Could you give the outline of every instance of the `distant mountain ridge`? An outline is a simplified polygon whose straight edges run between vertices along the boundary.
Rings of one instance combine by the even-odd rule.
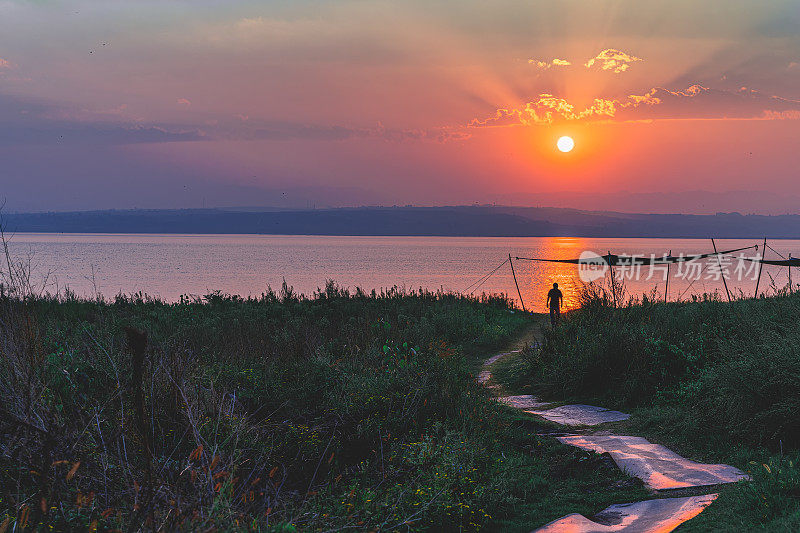
[[[370,207],[305,210],[273,210],[266,208],[256,208],[156,210],[119,210],[4,214],[3,220],[6,232],[242,234],[389,236],[426,236],[543,237],[564,236],[587,237],[754,238],[800,238],[800,215],[742,215],[738,213],[719,213],[715,215],[643,214],[541,207],[471,206],[407,207]]]

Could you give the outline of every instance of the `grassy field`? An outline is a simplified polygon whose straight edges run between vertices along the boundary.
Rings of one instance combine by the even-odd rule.
[[[417,292],[349,293],[331,284],[311,297],[299,297],[289,287],[248,300],[217,294],[170,304],[142,296],[120,297],[112,302],[59,298],[0,296],[0,531],[44,530],[389,531],[526,531],[569,512],[589,512],[597,506],[642,497],[643,490],[606,461],[535,436],[536,424],[499,404],[473,379],[477,361],[506,345],[532,323],[530,317],[513,309],[504,297],[469,298],[445,293]]]
[[[569,315],[557,329],[543,328],[541,348],[530,349],[500,365],[494,375],[512,391],[536,393],[546,399],[580,401],[630,411],[633,416],[626,430],[664,444],[695,459],[727,462],[752,473],[753,481],[725,488],[719,501],[685,527],[687,531],[800,531],[800,317],[800,295],[781,292],[769,298],[735,300],[732,304],[709,295],[689,303],[666,303],[643,299],[616,308],[612,296],[601,290],[590,289],[584,294],[581,309]]]

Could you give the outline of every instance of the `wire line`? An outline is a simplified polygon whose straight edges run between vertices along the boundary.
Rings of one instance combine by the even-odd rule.
[[[708,263],[707,263],[702,266],[699,276],[697,277],[699,278],[694,279],[689,285],[679,296],[676,301],[680,301],[682,297],[693,285],[697,280],[702,278],[702,275],[705,269],[708,265]]]
[[[767,247],[783,259],[786,259],[786,257],[784,256],[769,245],[767,245]],[[763,257],[762,258],[763,260]]]
[[[502,263],[486,275],[481,277],[481,278],[466,288],[463,292],[470,294],[476,290],[492,276],[496,272],[509,261],[506,258]]]

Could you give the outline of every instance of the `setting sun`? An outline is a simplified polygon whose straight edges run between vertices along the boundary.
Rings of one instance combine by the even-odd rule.
[[[558,149],[562,152],[570,152],[574,147],[574,141],[571,137],[567,136],[563,136],[558,139],[557,144]]]

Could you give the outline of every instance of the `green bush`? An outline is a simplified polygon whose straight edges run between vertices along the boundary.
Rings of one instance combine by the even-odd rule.
[[[566,315],[559,327],[542,329],[542,345],[525,350],[520,356],[503,363],[494,375],[513,389],[530,391],[547,399],[581,401],[630,411],[634,414],[626,429],[671,446],[680,453],[702,460],[731,463],[750,472],[754,480],[723,489],[719,501],[683,527],[690,531],[797,531],[800,520],[797,461],[800,457],[800,322],[800,294],[780,293],[773,297],[724,302],[713,296],[705,296],[686,303],[665,303],[646,298],[616,306],[608,293],[589,290],[585,295],[582,308]]]
[[[497,489],[509,475],[498,465],[504,451],[513,456],[497,422],[503,411],[473,379],[476,356],[498,348],[530,322],[503,297],[468,297],[442,292],[388,290],[380,293],[349,292],[331,283],[310,298],[300,297],[288,287],[249,300],[216,293],[171,304],[141,295],[120,296],[110,303],[67,298],[0,298],[0,524],[5,514],[18,530],[46,524],[57,530],[154,528],[288,531],[331,528],[480,529],[494,513],[510,513],[518,499]]]
[[[559,328],[544,328],[542,347],[528,349],[501,377],[519,387],[527,384],[543,395],[554,398],[590,400],[621,408],[679,405],[691,412],[691,418],[708,433],[717,433],[749,445],[792,448],[800,446],[800,419],[795,415],[800,407],[800,326],[800,295],[783,294],[776,297],[735,301],[731,304],[708,296],[689,303],[663,303],[645,299],[616,307],[608,296],[589,294],[583,307],[567,316]]]

